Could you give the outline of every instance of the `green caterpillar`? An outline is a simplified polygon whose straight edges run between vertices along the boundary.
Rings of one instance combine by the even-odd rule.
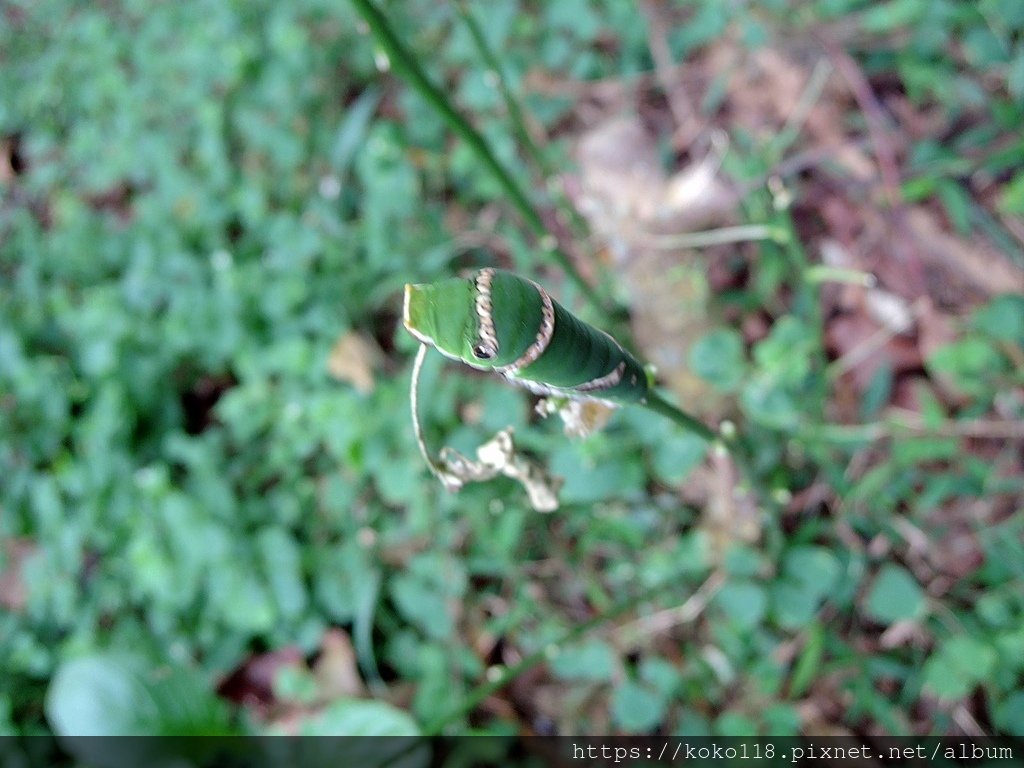
[[[642,364],[606,333],[576,318],[533,281],[493,268],[483,268],[467,279],[454,278],[430,284],[405,285],[403,320],[405,328],[422,343],[435,347],[444,355],[478,369],[494,371],[503,375],[507,380],[539,394],[622,403],[646,404],[651,393],[649,377]]]

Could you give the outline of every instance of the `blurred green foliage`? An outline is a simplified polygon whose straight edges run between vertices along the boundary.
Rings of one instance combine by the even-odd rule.
[[[505,480],[447,495],[426,473],[412,441],[406,389],[413,341],[395,327],[402,283],[437,278],[487,258],[460,241],[452,223],[502,199],[501,189],[417,94],[376,69],[383,61],[350,6],[326,1],[78,4],[53,0],[7,3],[0,26],[0,133],[19,165],[0,190],[0,536],[32,550],[23,560],[0,548],[0,571],[15,569],[25,602],[0,614],[0,732],[214,732],[249,726],[212,694],[217,682],[257,651],[293,646],[312,657],[329,626],[350,631],[361,675],[382,700],[338,699],[303,724],[309,733],[413,733],[486,680],[489,663],[473,639],[492,635],[526,655],[556,642],[579,618],[672,579],[639,613],[683,604],[713,571],[712,545],[694,509],[672,492],[704,458],[705,446],[648,413],[623,410],[606,431],[583,443],[565,441],[553,424],[532,424],[528,400],[497,383],[429,365],[423,406],[428,434],[468,451],[511,422],[521,443],[566,478],[563,509],[550,518],[529,512],[518,487]],[[955,703],[979,695],[993,731],[1024,736],[1024,515],[1018,508],[999,525],[974,530],[984,557],[942,595],[931,595],[901,560],[910,543],[896,521],[920,524],[941,504],[1013,491],[987,461],[962,455],[955,439],[923,438],[895,444],[891,458],[859,476],[845,471],[865,440],[842,445],[816,438],[829,398],[821,327],[798,243],[763,243],[743,303],[767,307],[792,299],[749,353],[734,328],[719,328],[693,346],[691,366],[718,389],[737,394],[762,477],[774,488],[798,491],[816,477],[842,499],[843,533],[888,547],[849,548],[834,517],[764,514],[762,542],[726,553],[723,584],[696,628],[632,652],[598,631],[552,658],[548,672],[562,688],[563,728],[722,734],[800,732],[799,701],[817,686],[841,691],[846,725],[903,734],[922,695],[940,703],[926,715],[929,730],[947,732]],[[1024,21],[1017,1],[798,2],[797,24],[848,17],[874,42],[858,54],[869,71],[893,71],[913,100],[991,115],[986,128],[913,147],[905,195],[939,200],[961,230],[998,231],[957,179],[978,171],[1009,177],[999,198],[1006,212],[1023,210]],[[578,79],[624,76],[651,69],[646,30],[631,4],[605,0],[532,4],[505,0],[488,4],[485,31],[515,89],[534,65]],[[418,0],[390,9],[397,33],[423,56],[421,64],[473,118],[502,160],[524,175],[497,94],[478,65],[470,38],[443,4]],[[1022,347],[1021,296],[1005,296],[980,309],[928,362],[929,372],[954,380],[966,399],[963,416],[983,415],[1022,378],[1009,349]],[[737,27],[750,47],[763,44],[793,9],[780,0],[760,7],[693,0],[691,22],[669,35],[678,60]],[[327,362],[337,338],[352,331],[376,340],[387,356],[370,393],[331,379]],[[513,217],[501,212],[494,226],[518,268],[531,275],[543,266]],[[731,172],[752,178],[770,166],[766,148],[739,138]],[[745,204],[750,218],[793,230],[789,214],[760,189]],[[565,97],[532,95],[525,104],[543,124],[554,126],[573,106]],[[873,642],[878,633],[909,621],[919,641],[887,647]],[[308,702],[314,690],[285,679],[280,697]],[[388,685],[410,691],[405,711],[384,701]],[[951,40],[961,41],[968,69],[948,55]],[[593,690],[604,693],[597,715],[584,705]],[[886,43],[893,31],[909,35],[909,44]],[[468,724],[456,708],[453,731]]]

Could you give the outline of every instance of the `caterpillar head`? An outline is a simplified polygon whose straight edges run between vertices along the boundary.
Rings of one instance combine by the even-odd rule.
[[[478,295],[474,279],[453,278],[429,284],[405,284],[403,322],[406,329],[421,342],[435,347],[446,356],[483,370],[495,367],[497,354],[496,345],[490,341],[494,337],[486,333],[486,329],[481,329],[476,307]]]
[[[550,341],[554,328],[555,305],[546,292],[533,282],[500,270],[485,267],[468,279],[449,279],[426,285],[406,285],[404,323],[407,329],[422,342],[434,346],[445,355],[479,369],[505,372],[518,369],[536,360]]]

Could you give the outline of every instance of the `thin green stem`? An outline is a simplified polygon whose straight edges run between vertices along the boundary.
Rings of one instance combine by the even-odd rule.
[[[648,409],[671,420],[684,429],[697,435],[709,442],[713,442],[719,439],[719,435],[695,417],[691,416],[662,398],[652,391],[648,395],[643,405]]]
[[[510,86],[502,65],[465,0],[455,0],[455,8],[470,34],[480,56],[489,72],[493,73],[507,111],[520,142],[558,206],[565,215],[575,234],[584,236],[590,231],[585,221],[559,184],[555,182],[556,172],[529,129],[524,108]]]
[[[806,279],[808,283],[817,284],[828,282],[834,282],[850,284],[865,287],[873,287],[877,281],[873,275],[859,270],[825,265],[814,265],[808,267],[806,271]]]
[[[722,431],[717,433],[702,422],[665,400],[652,391],[647,397],[644,407],[669,419],[684,429],[725,450],[737,466],[741,475],[758,498],[768,507],[777,507],[778,500],[768,487],[761,482],[752,461],[753,449],[749,442],[730,424],[727,429],[724,422]]]
[[[605,303],[590,284],[586,282],[566,253],[557,246],[557,240],[548,231],[539,212],[509,171],[503,166],[481,134],[451,104],[442,91],[429,81],[416,59],[394,32],[388,20],[370,0],[351,0],[352,4],[371,30],[377,42],[388,56],[392,67],[436,110],[455,134],[465,141],[478,158],[497,180],[530,229],[581,292],[596,308],[610,316],[616,315],[614,309]]]
[[[533,138],[527,126],[524,112],[509,85],[500,62],[484,36],[483,32],[465,0],[457,0],[454,4],[455,9],[468,31],[488,71],[493,73],[513,126],[522,145],[539,172],[545,178],[554,175],[554,171],[544,154]]]

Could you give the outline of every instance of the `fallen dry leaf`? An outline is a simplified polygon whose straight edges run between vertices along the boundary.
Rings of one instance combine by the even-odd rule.
[[[961,306],[966,298],[982,300],[1010,291],[1024,291],[1024,270],[982,239],[976,238],[968,241],[945,231],[937,215],[924,206],[917,206],[906,211],[905,222],[908,230],[920,244],[920,255],[926,266],[926,280],[933,295],[942,298],[952,290],[955,305]]]
[[[355,331],[350,331],[339,338],[332,349],[327,363],[328,371],[335,379],[352,384],[355,389],[363,394],[369,394],[374,388],[374,370],[380,365],[383,356],[377,345],[365,335]]]
[[[700,415],[720,415],[724,398],[688,369],[689,347],[714,324],[707,309],[710,296],[706,252],[682,248],[656,248],[644,243],[652,235],[678,234],[718,224],[733,223],[735,202],[728,187],[718,174],[719,148],[713,149],[670,178],[662,169],[655,140],[636,118],[616,118],[600,124],[579,138],[576,153],[581,193],[577,204],[595,232],[607,241],[620,280],[635,299],[631,318],[634,336],[642,356],[656,367],[659,375],[678,398],[691,403]]]
[[[333,628],[326,631],[321,643],[321,653],[313,668],[313,673],[318,683],[320,699],[331,700],[341,697],[360,697],[365,695],[365,688],[359,672],[355,652],[348,634],[341,629]]]

